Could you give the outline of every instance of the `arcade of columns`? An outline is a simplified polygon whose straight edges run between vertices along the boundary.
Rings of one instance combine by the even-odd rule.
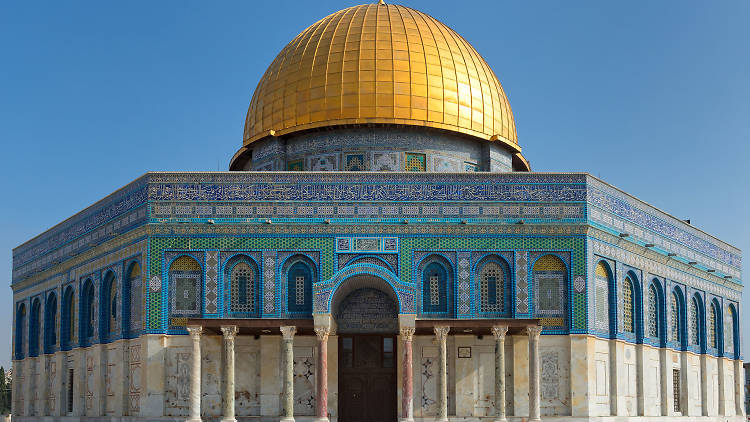
[[[234,341],[238,331],[238,326],[221,326],[223,337],[225,358],[223,367],[225,383],[223,385],[223,413],[222,422],[236,422],[235,413],[235,364]],[[281,326],[280,330],[282,335],[283,383],[281,422],[294,422],[293,363],[293,344],[296,326]],[[327,352],[330,327],[315,327],[317,337],[316,394],[316,422],[328,422]],[[542,328],[538,326],[525,327],[528,333],[529,379],[529,422],[540,422],[540,380],[539,339]],[[400,334],[403,356],[402,397],[400,422],[413,422],[413,389],[412,344],[415,327],[401,327]],[[192,360],[190,390],[189,415],[188,422],[201,422],[201,344],[202,326],[190,325],[188,330],[192,340]],[[438,399],[439,411],[436,422],[448,422],[447,349],[447,339],[450,326],[435,326],[434,331],[439,348],[438,373]],[[505,397],[505,337],[509,327],[499,324],[491,329],[495,342],[495,397]],[[506,422],[506,411],[505,400],[496,400],[496,422]]]

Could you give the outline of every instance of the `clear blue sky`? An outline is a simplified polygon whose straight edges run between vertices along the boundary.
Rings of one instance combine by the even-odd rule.
[[[11,249],[150,170],[224,170],[241,141],[245,114],[254,88],[266,67],[285,44],[306,27],[329,13],[358,3],[345,1],[165,1],[91,2],[3,2],[0,9],[0,169],[4,193],[0,210],[0,273],[5,287],[0,296],[0,336],[0,363],[7,367],[10,360],[11,292]],[[587,171],[624,190],[749,252],[750,165],[750,4],[747,0],[630,2],[482,1],[405,0],[404,4],[435,16],[464,36],[483,55],[502,82],[512,105],[524,154],[536,171]],[[745,355],[750,355],[750,319],[744,311]]]

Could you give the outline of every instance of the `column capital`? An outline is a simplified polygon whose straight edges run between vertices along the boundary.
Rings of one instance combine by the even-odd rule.
[[[508,330],[508,326],[502,325],[498,326],[492,326],[491,330],[493,337],[497,340],[504,340]]]
[[[411,341],[413,340],[413,336],[415,332],[415,327],[401,327],[400,330],[400,335],[403,339],[405,341]]]
[[[293,340],[294,336],[296,333],[296,326],[281,326],[280,329],[281,332],[284,340]]]
[[[191,326],[187,326],[187,329],[190,335],[193,340],[199,340],[201,336],[202,332],[202,326],[192,325]]]
[[[450,327],[448,326],[437,326],[435,327],[434,328],[434,332],[436,336],[437,339],[442,342],[446,340]]]
[[[318,340],[323,341],[327,341],[330,333],[330,327],[326,326],[315,326],[314,330],[317,336]]]
[[[223,334],[224,339],[229,340],[234,340],[239,331],[238,327],[236,325],[233,325],[229,326],[221,326],[221,330]]]
[[[538,326],[528,326],[527,329],[529,340],[538,340],[543,328],[544,327]]]

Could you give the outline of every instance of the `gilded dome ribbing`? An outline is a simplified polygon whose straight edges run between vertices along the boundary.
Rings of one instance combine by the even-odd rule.
[[[278,54],[261,79],[252,98],[245,123],[244,146],[270,134],[283,135],[308,129],[341,125],[364,124],[398,124],[437,128],[504,143],[514,151],[519,151],[513,115],[507,98],[495,74],[471,45],[450,28],[428,15],[403,6],[380,3],[355,6],[334,13],[317,22],[298,35]]]

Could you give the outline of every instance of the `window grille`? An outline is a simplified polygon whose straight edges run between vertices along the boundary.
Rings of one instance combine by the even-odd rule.
[[[430,304],[435,306],[439,305],[439,278],[437,274],[429,276]]]
[[[303,305],[305,299],[304,294],[305,280],[304,276],[296,276],[295,281],[296,305]]]
[[[480,308],[482,312],[504,312],[504,273],[500,265],[495,262],[489,262],[482,267],[480,274]]]
[[[649,336],[653,338],[658,338],[659,334],[658,325],[659,327],[658,315],[657,296],[655,288],[652,286],[649,290],[648,300],[649,330]]]
[[[707,325],[708,331],[707,342],[709,347],[713,348],[717,348],[717,344],[716,315],[715,306],[712,304],[709,309]]]
[[[625,332],[634,333],[633,308],[633,294],[632,283],[630,279],[626,278],[623,282],[623,329]]]
[[[680,370],[676,369],[673,369],[673,406],[675,412],[681,412],[680,401],[680,393],[681,395],[680,388]]]
[[[670,341],[676,342],[680,340],[679,325],[679,320],[680,316],[678,298],[674,292],[671,297],[670,310]]]
[[[256,274],[253,267],[245,262],[238,262],[232,270],[231,283],[231,311],[236,312],[255,312],[255,282]]]

